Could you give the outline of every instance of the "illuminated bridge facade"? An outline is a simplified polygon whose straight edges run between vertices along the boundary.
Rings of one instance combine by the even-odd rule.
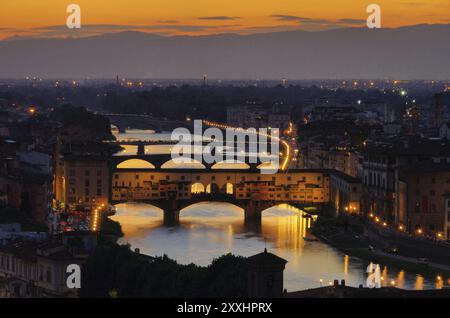
[[[181,168],[150,163],[144,160],[131,162],[122,158],[122,162],[118,162],[112,172],[111,187],[111,202],[116,203],[132,201],[149,203],[164,210],[165,224],[170,225],[177,224],[179,217],[179,212],[186,207],[199,202],[210,201],[228,202],[241,207],[245,212],[245,219],[259,221],[261,217],[261,212],[271,207],[285,203],[295,206],[313,205],[318,206],[327,205],[330,201],[330,176],[326,170],[293,170],[272,174],[262,174],[259,168],[249,166],[238,168],[231,168],[227,165],[214,167],[206,167],[199,163],[195,167]]]

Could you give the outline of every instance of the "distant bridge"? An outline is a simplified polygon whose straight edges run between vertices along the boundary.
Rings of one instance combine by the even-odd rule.
[[[104,113],[101,115],[108,117],[111,123],[112,124],[119,128],[119,132],[124,133],[128,128],[143,129],[149,129],[157,131],[155,132],[171,131],[176,128],[181,127],[189,128],[192,124],[182,121],[156,118],[150,115],[132,114],[105,113]]]
[[[186,155],[183,157],[184,163],[173,162],[171,154],[145,154],[145,148],[142,144],[138,146],[137,154],[129,154],[113,156],[111,163],[112,169],[121,169],[128,163],[132,164],[139,162],[145,166],[136,166],[135,169],[140,169],[144,168],[149,169],[153,169],[157,171],[168,169],[185,170],[193,170],[204,169],[209,170],[217,168],[226,168],[221,166],[225,166],[229,169],[241,170],[260,171],[261,167],[268,164],[267,160],[265,161],[256,155],[248,155],[244,157],[244,160],[238,160],[241,158],[236,154],[234,154],[230,162],[226,152],[223,155],[223,161],[210,163],[203,160],[201,162],[197,160],[195,154]],[[133,169],[132,165],[125,168]]]

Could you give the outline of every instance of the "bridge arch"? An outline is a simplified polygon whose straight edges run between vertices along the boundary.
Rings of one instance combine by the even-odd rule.
[[[198,216],[225,217],[237,217],[241,218],[244,213],[245,215],[245,210],[241,207],[235,204],[229,202],[221,201],[200,201],[189,204],[185,206],[180,209],[180,215],[184,214],[189,213],[191,209],[197,208],[193,216]],[[219,207],[218,202],[220,205]]]
[[[194,159],[188,158],[179,158],[175,160],[173,159],[169,160],[162,164],[161,169],[206,169],[206,166],[204,165],[200,162]]]
[[[162,208],[152,203],[136,202],[121,202],[114,205],[116,209],[116,213],[112,216],[109,217],[113,220],[117,221],[125,228],[130,229],[134,231],[143,228],[147,225],[163,222],[164,218],[164,212]]]
[[[191,185],[191,194],[198,194],[205,193],[205,188],[203,184],[201,183],[195,183]]]
[[[261,213],[270,212],[277,209],[280,209],[286,212],[297,213],[302,216],[305,212],[299,207],[292,204],[288,202],[273,202],[273,203],[266,206],[261,212]]]
[[[145,160],[141,159],[128,159],[117,164],[116,168],[119,169],[155,169],[155,166],[151,163]]]
[[[271,171],[276,171],[281,168],[279,164],[274,164],[273,160],[268,162],[264,162],[257,166],[257,169]]]
[[[236,161],[232,161],[224,160],[226,161],[222,161],[215,164],[210,168],[213,170],[217,170],[232,169],[236,169],[245,170],[250,169],[250,167],[247,163],[239,161],[235,162]]]

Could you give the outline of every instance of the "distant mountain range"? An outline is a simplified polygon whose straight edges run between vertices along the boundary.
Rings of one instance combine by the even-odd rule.
[[[340,29],[316,32],[296,31],[247,35],[225,34],[209,36],[187,36],[165,37],[141,32],[126,32],[83,38],[53,39],[12,39],[0,41],[0,78],[24,77],[32,75],[47,78],[113,78],[117,75],[130,78],[201,78],[205,73],[210,78],[233,79],[281,79],[389,78],[410,79],[450,79],[450,24],[442,25],[420,25],[395,29],[376,29],[356,28]]]

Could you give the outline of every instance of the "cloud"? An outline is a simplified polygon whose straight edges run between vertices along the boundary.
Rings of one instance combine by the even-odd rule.
[[[241,19],[240,17],[224,16],[206,16],[202,17],[199,17],[196,19],[201,20],[216,20],[223,21],[236,20]]]
[[[363,19],[356,19],[346,18],[344,19],[340,19],[336,21],[339,23],[351,25],[359,25],[363,24],[365,25],[367,21]]]
[[[243,31],[243,33],[247,34],[260,33],[277,32],[290,31],[300,30],[300,27],[296,25],[277,25],[273,26],[258,26],[246,27]]]
[[[309,30],[322,30],[334,28],[345,27],[360,25],[364,25],[366,22],[366,20],[349,18],[344,18],[335,20],[327,19],[315,18],[303,17],[292,15],[275,14],[270,16],[278,21],[291,22],[295,22],[302,26],[302,29]]]
[[[170,23],[170,24],[174,23],[178,23],[180,21],[174,20],[161,20],[157,22],[162,23]]]
[[[105,24],[88,24],[84,25],[79,29],[69,29],[64,25],[59,25],[39,27],[27,30],[25,31],[32,37],[40,38],[47,37],[82,37],[93,36],[107,33],[111,33],[131,31],[151,32],[152,34],[165,35],[169,35],[174,32],[181,32],[192,33],[219,29],[240,26],[238,25],[196,25],[171,23],[167,21],[165,24],[163,23],[152,25],[127,25]]]
[[[321,24],[328,23],[331,21],[329,20],[323,19],[319,19],[303,17],[296,16],[290,15],[271,15],[272,18],[274,18],[279,21],[289,21],[305,23],[312,24]]]
[[[274,18],[281,21],[299,21],[304,18],[296,16],[290,15],[280,15],[276,14],[278,15],[271,15],[270,17]]]

